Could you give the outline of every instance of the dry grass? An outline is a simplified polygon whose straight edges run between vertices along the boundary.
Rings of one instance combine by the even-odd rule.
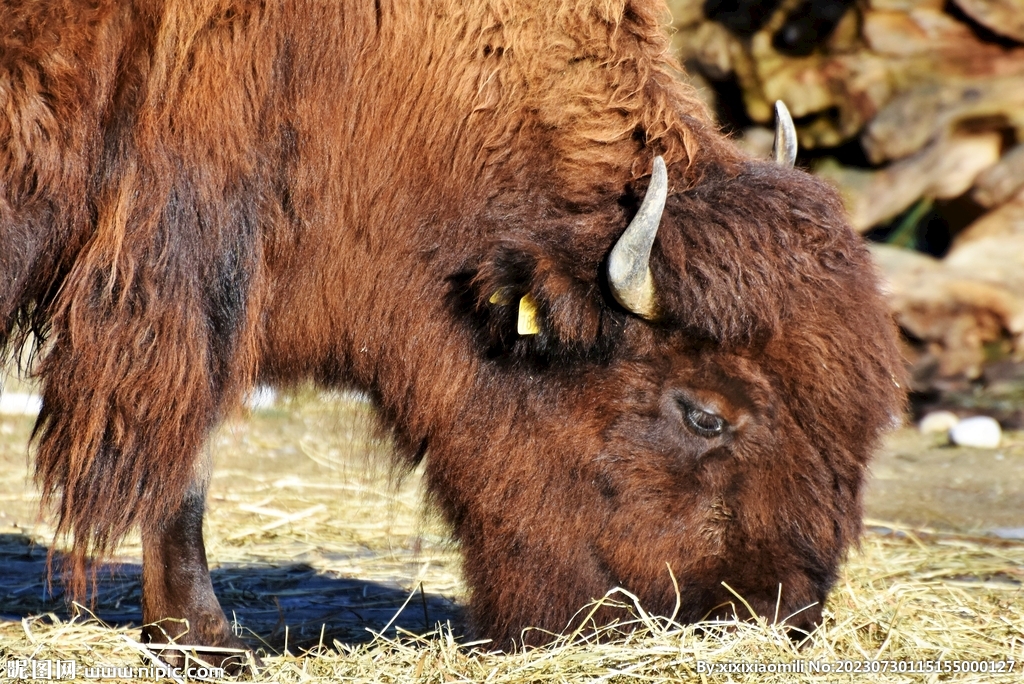
[[[632,606],[637,628],[632,634],[581,633],[565,636],[551,647],[502,655],[462,639],[456,602],[462,598],[457,551],[446,540],[442,525],[421,511],[418,472],[395,484],[387,472],[369,467],[353,454],[386,451],[388,445],[366,428],[366,409],[358,402],[296,402],[224,429],[213,442],[220,464],[212,489],[207,538],[217,590],[230,614],[240,615],[238,629],[267,654],[256,682],[472,682],[690,681],[712,682],[959,681],[1019,681],[1024,663],[1016,663],[1013,673],[893,672],[883,675],[811,672],[812,664],[870,660],[891,668],[937,661],[953,670],[963,661],[994,663],[1024,660],[1024,542],[904,529],[872,521],[859,551],[852,554],[829,601],[823,626],[798,645],[768,622],[681,626],[645,615],[625,591],[604,598]],[[45,597],[43,579],[23,569],[39,568],[46,550],[24,545],[29,538],[44,543],[50,533],[44,524],[11,526],[0,519],[0,628],[0,662],[22,659],[76,661],[78,668],[111,665],[142,667],[150,656],[136,643],[138,547],[130,539],[117,572],[100,572],[100,598],[95,611],[114,625],[106,626],[86,612],[63,613],[60,600]],[[755,667],[800,662],[805,672],[706,672],[704,663]],[[8,422],[6,433],[18,438],[26,428]],[[36,496],[28,486],[21,495],[8,488],[5,498]],[[12,482],[10,468],[0,476]]]
[[[636,610],[638,631],[598,644],[591,635],[570,635],[551,647],[513,654],[488,653],[486,644],[458,643],[448,626],[420,636],[404,632],[356,646],[332,641],[304,652],[269,656],[255,681],[278,682],[348,681],[353,682],[484,682],[679,681],[700,677],[701,681],[771,682],[876,681],[871,675],[745,672],[698,674],[698,662],[763,664],[802,661],[807,670],[813,661],[834,663],[843,660],[895,661],[894,668],[922,661],[945,661],[951,668],[961,661],[1024,661],[1024,597],[1020,588],[1024,573],[1024,545],[948,535],[933,537],[898,531],[885,534],[871,532],[865,538],[862,551],[852,556],[829,603],[824,626],[799,645],[765,622],[710,625],[699,631],[647,616]],[[0,624],[0,639],[7,658],[74,660],[82,666],[106,664],[142,664],[136,629],[109,629],[92,619],[61,620],[45,616]],[[1021,662],[1006,675],[958,673],[889,673],[884,680],[896,682],[943,681],[1019,681]],[[623,591],[605,599],[633,603]]]

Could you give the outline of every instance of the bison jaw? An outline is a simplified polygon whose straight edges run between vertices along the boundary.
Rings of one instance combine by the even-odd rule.
[[[660,223],[667,196],[667,172],[664,160],[660,155],[654,158],[653,172],[648,190],[636,215],[611,251],[608,262],[608,278],[611,291],[617,301],[628,310],[648,320],[657,318],[657,309],[654,284],[649,265],[650,254]]]

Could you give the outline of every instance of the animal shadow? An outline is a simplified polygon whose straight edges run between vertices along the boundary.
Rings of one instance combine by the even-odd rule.
[[[239,626],[242,638],[253,647],[296,653],[322,643],[330,647],[334,641],[352,646],[372,640],[374,632],[392,636],[400,629],[417,635],[433,631],[439,623],[449,623],[456,635],[463,633],[463,610],[451,598],[423,592],[421,586],[411,593],[396,584],[350,579],[300,563],[284,564],[225,564],[211,571],[214,587],[228,618]],[[56,571],[52,584],[47,579],[47,547],[33,543],[27,535],[0,534],[0,620],[14,620],[51,613],[66,621],[82,609],[67,603]],[[111,562],[98,567],[94,595],[88,611],[103,622],[116,627],[141,627],[141,565],[136,562]],[[62,558],[59,552],[54,556],[54,567],[59,569]]]

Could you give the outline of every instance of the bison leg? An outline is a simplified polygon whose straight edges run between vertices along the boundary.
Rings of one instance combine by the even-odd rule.
[[[155,530],[143,530],[143,597],[143,642],[188,645],[187,651],[162,649],[161,658],[176,667],[185,667],[190,655],[209,664],[224,667],[237,673],[247,662],[248,647],[233,634],[213,589],[205,551],[202,528],[206,493],[204,488],[189,493],[179,510]],[[234,654],[218,652],[219,648],[244,649],[245,653]]]

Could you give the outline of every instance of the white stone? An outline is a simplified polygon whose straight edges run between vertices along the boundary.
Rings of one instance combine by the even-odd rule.
[[[956,445],[984,448],[998,448],[1001,438],[1001,430],[997,421],[988,416],[977,416],[961,420],[950,429],[950,440]]]
[[[949,411],[942,410],[928,413],[919,423],[919,430],[922,434],[947,433],[960,421],[959,417],[955,414]]]
[[[277,393],[273,387],[261,385],[254,389],[248,398],[247,402],[250,409],[254,411],[271,409],[275,406]]]
[[[42,405],[42,399],[37,395],[33,394],[15,393],[11,392],[0,395],[0,414],[9,415],[21,415],[32,416],[36,415],[40,412]]]

